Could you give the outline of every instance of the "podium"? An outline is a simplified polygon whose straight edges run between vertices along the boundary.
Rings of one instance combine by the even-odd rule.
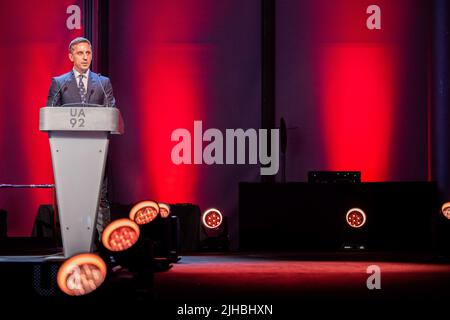
[[[123,123],[120,111],[116,108],[112,108],[95,105],[83,104],[72,104],[59,107],[44,107],[40,109],[39,127],[40,131],[48,132],[49,138],[56,191],[64,254],[66,258],[81,253],[91,252],[95,232],[100,193],[104,175],[110,134],[123,134]]]

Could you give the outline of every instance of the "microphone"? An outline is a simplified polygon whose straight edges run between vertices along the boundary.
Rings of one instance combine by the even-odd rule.
[[[59,88],[55,95],[54,95],[51,106],[53,107],[55,102],[56,98],[60,92],[63,87],[64,87],[66,83],[71,77],[72,76],[70,76],[66,78],[63,83]]]
[[[95,75],[97,75],[97,78],[103,91],[106,101],[106,107],[109,107],[109,102],[108,95],[107,95],[103,85],[100,78],[101,74],[99,73]]]

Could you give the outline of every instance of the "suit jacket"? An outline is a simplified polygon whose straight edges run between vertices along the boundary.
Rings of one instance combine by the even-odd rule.
[[[47,106],[61,106],[70,103],[81,103],[81,98],[76,80],[73,71],[53,78],[49,91],[47,103]],[[115,107],[115,100],[110,79],[104,76],[100,76],[90,70],[88,80],[88,84],[86,92],[86,103],[103,105],[111,107]],[[103,85],[104,91],[103,90],[101,85]]]

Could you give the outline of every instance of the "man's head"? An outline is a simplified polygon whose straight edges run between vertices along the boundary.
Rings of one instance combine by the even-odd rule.
[[[69,48],[69,57],[70,61],[74,63],[74,68],[81,73],[85,73],[89,69],[92,59],[92,50],[90,41],[86,38],[78,37],[71,41]]]

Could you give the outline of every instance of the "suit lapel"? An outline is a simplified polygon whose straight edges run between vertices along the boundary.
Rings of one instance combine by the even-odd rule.
[[[72,96],[74,101],[81,101],[81,99],[78,87],[77,82],[75,78],[74,72],[72,71],[69,76],[71,77],[69,78],[67,86],[69,91],[69,95],[71,98]]]
[[[90,97],[93,92],[95,92],[95,91],[97,87],[97,77],[93,75],[93,72],[91,71],[90,70],[89,75],[87,90],[87,102],[91,101],[90,100]]]

